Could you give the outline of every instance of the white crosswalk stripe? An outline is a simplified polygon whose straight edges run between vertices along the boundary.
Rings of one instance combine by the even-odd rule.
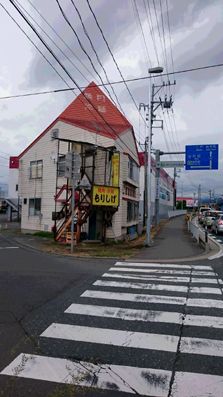
[[[77,302],[73,302],[65,309],[63,320],[51,324],[40,334],[40,343],[55,346],[71,343],[70,348],[81,343],[89,351],[95,347],[96,355],[100,346],[103,347],[101,360],[104,364],[93,362],[74,360],[63,356],[51,357],[48,353],[41,355],[20,353],[0,374],[52,382],[70,384],[113,391],[115,397],[118,391],[147,396],[166,397],[222,397],[223,377],[216,372],[210,374],[207,368],[201,374],[194,363],[200,356],[205,363],[215,359],[219,360],[219,366],[223,367],[223,339],[218,339],[219,332],[223,329],[223,310],[222,290],[218,287],[221,283],[211,266],[121,262],[117,262],[82,294]],[[110,359],[102,359],[108,348],[115,353]],[[175,357],[178,353],[178,365],[176,371],[170,359]],[[142,351],[149,351],[145,356],[146,366],[141,366]],[[158,360],[153,361],[152,352],[162,355]],[[131,350],[133,354],[125,356],[125,349]],[[184,360],[190,360],[190,366],[184,367]],[[119,355],[123,356],[121,364],[118,360]],[[162,353],[170,354],[166,360]]]

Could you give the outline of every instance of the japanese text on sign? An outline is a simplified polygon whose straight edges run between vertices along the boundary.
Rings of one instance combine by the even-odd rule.
[[[92,205],[95,206],[107,206],[118,207],[119,205],[119,188],[117,187],[103,186],[95,185],[93,186],[92,201]]]
[[[112,185],[117,187],[119,186],[119,182],[120,166],[120,153],[114,153],[112,157]]]

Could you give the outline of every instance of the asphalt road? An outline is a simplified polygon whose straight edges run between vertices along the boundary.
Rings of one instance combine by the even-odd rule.
[[[223,337],[222,260],[167,265],[163,264],[141,264],[115,263],[111,260],[82,260],[53,256],[18,247],[0,235],[0,395],[8,397],[41,396],[57,397],[62,396],[95,396],[122,397],[134,394],[160,397],[223,397]]]

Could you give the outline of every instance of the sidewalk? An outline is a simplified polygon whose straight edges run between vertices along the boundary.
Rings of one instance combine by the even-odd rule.
[[[192,236],[188,233],[186,224],[183,216],[179,216],[169,220],[161,229],[155,238],[151,247],[146,247],[141,249],[140,253],[136,255],[134,259],[142,261],[145,260],[158,260],[187,258],[196,256],[204,254],[204,250],[193,240]]]
[[[193,239],[191,235],[187,230],[187,227],[183,216],[179,216],[171,219],[164,224],[161,229],[155,237],[152,246],[146,248],[143,245],[143,240],[136,242],[136,246],[125,247],[125,243],[121,243],[117,245],[118,246],[110,244],[105,248],[102,244],[99,248],[101,252],[94,252],[95,245],[86,248],[80,247],[74,252],[74,256],[85,257],[115,257],[116,259],[142,261],[175,260],[185,258],[192,258],[200,255],[204,255],[204,251]],[[21,246],[40,251],[62,255],[70,255],[70,248],[66,246],[62,246],[57,244],[51,239],[43,237],[38,237],[34,235],[22,235],[17,224],[13,224],[9,225],[3,234],[6,238]],[[106,252],[103,254],[103,249]]]

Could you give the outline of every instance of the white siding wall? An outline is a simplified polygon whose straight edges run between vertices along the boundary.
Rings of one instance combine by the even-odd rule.
[[[52,219],[52,211],[54,211],[54,204],[55,206],[54,198],[56,183],[56,166],[57,140],[51,140],[50,130],[26,152],[20,161],[19,178],[19,194],[22,199],[22,211],[21,226],[22,230],[46,230],[50,231],[53,224]],[[30,161],[43,160],[43,175],[42,179],[30,179]],[[29,216],[29,198],[41,198],[41,216]],[[27,203],[25,205],[23,200],[26,199]]]
[[[24,154],[20,161],[19,178],[19,194],[22,199],[22,222],[21,226],[22,230],[46,230],[50,231],[53,225],[52,216],[55,207],[55,203],[54,199],[56,183],[56,161],[58,140],[51,140],[51,133],[52,129],[59,128],[59,138],[64,139],[95,144],[105,147],[115,146],[122,152],[129,152],[130,156],[138,163],[138,157],[131,129],[121,136],[121,138],[129,148],[129,150],[119,139],[115,141],[112,139],[98,135],[60,121],[59,121],[38,141]],[[119,238],[126,233],[127,207],[127,202],[122,200],[123,180],[128,181],[128,156],[122,153],[120,155],[120,205],[118,210],[113,217],[112,227],[107,229],[107,238]],[[104,162],[105,152],[99,150],[95,162],[96,167],[95,178],[95,183],[104,184]],[[43,179],[30,179],[30,175],[29,170],[30,166],[30,162],[36,160],[43,160]],[[41,208],[41,216],[29,216],[29,198],[36,198],[42,199]],[[66,153],[68,149],[67,143],[61,141],[60,146],[60,154]],[[65,182],[64,178],[58,178],[58,186],[62,186]],[[107,178],[110,173],[109,167],[107,170]],[[24,199],[27,199],[27,204],[24,204]],[[57,203],[57,210],[59,210],[59,206]]]
[[[169,201],[160,197],[160,214],[161,216],[165,216],[165,212],[167,215],[167,211],[173,208],[173,188],[167,183],[166,179],[160,177],[160,187],[162,187],[169,191],[170,197]],[[141,166],[140,169],[140,221],[144,220],[143,219],[143,204],[144,194],[145,174],[145,170],[144,166]],[[155,174],[154,169],[151,175],[151,192],[152,212],[152,216],[154,216],[155,191]]]
[[[76,141],[89,143],[104,147],[114,146],[114,140],[97,134],[93,132],[89,132],[79,127],[76,127],[70,124],[60,121],[58,121],[56,125],[52,129],[58,128],[59,130],[59,138],[62,139],[66,139]]]
[[[18,185],[19,174],[19,170],[17,169],[9,169],[8,186],[8,198],[12,198],[13,199],[18,198],[18,190],[16,190],[16,186]]]
[[[117,140],[116,140],[115,144],[118,150],[122,152],[127,153],[135,160],[137,164],[139,164],[138,155],[135,142],[131,128],[124,133],[123,132]]]

